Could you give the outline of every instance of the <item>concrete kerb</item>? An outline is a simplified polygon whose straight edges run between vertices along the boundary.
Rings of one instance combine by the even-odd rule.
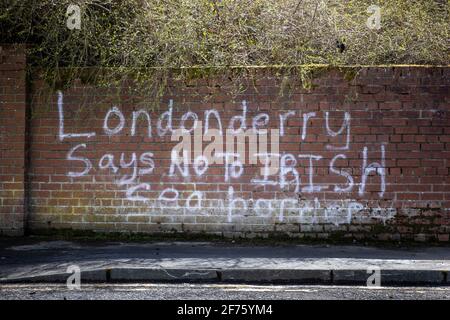
[[[147,281],[158,282],[156,281],[167,282],[179,282],[185,281],[190,282],[215,281],[219,280],[217,270],[205,270],[183,269],[168,269],[130,268],[115,268],[107,270],[110,274],[109,279],[112,282]]]
[[[331,274],[330,270],[313,270],[291,269],[225,269],[221,271],[221,280],[224,282],[244,282],[267,283],[276,283],[280,282],[284,283],[325,284],[331,284]]]
[[[449,285],[447,278],[447,271],[431,270],[380,270],[380,279],[381,285]],[[365,270],[333,270],[332,276],[333,278],[332,283],[338,285],[352,284],[353,285],[366,285],[370,274]]]
[[[366,270],[321,270],[281,269],[182,269],[128,268],[109,268],[81,272],[81,283],[112,283],[116,282],[129,283],[143,282],[162,283],[182,282],[191,283],[269,283],[327,285],[366,285],[369,275]],[[381,286],[388,285],[404,285],[409,286],[416,285],[449,286],[448,271],[430,270],[381,270]],[[0,279],[0,283],[65,283],[71,274],[58,272],[34,275],[26,275]]]
[[[0,278],[0,284],[3,283],[59,283],[66,282],[69,277],[71,273],[58,272],[50,273],[44,273],[33,275],[14,276],[12,277]],[[80,275],[81,281],[88,282],[88,283],[107,282],[107,271],[98,269],[100,270],[81,271]]]

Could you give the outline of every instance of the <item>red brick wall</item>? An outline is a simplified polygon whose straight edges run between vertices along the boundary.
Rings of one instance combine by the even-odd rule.
[[[182,83],[172,80],[157,110],[148,110],[151,103],[128,93],[117,95],[112,91],[78,83],[63,92],[53,94],[50,101],[39,98],[39,84],[35,84],[30,125],[30,204],[28,225],[33,232],[52,228],[102,231],[161,232],[202,232],[220,235],[249,237],[281,234],[296,237],[426,241],[433,240],[449,242],[450,220],[450,151],[449,68],[401,67],[362,68],[354,79],[348,80],[344,71],[327,71],[317,77],[311,90],[302,89],[296,80],[280,81],[268,70],[259,72],[254,81],[248,81],[245,91],[235,95],[230,94],[233,81],[227,78],[204,79]],[[283,129],[277,158],[285,161],[280,170],[264,179],[261,170],[265,165],[234,162],[234,167],[211,163],[207,169],[191,164],[171,171],[171,151],[178,142],[158,131],[158,120],[169,108],[172,100],[172,129],[179,129],[184,115],[186,128],[192,127],[192,112],[205,124],[205,112],[215,110],[219,115],[224,133],[233,117],[242,116],[245,104],[245,126],[250,129],[254,122],[258,128]],[[149,137],[144,115],[132,134],[133,112],[146,109],[150,118],[151,132]],[[215,116],[210,115],[210,129],[218,127]],[[211,142],[203,142],[203,148]]]
[[[25,168],[25,156],[26,100],[26,59],[24,46],[10,46],[0,45],[0,234],[8,234],[19,235],[23,233],[24,229],[24,218],[25,214],[24,203]]]

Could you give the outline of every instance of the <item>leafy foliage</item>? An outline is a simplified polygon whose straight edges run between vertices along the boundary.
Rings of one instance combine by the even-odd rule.
[[[130,76],[146,86],[155,84],[155,93],[171,69],[206,67],[220,68],[277,65],[290,66],[314,64],[341,65],[407,64],[449,64],[449,1],[443,0],[193,0],[2,0],[0,15],[0,42],[29,42],[29,56],[32,65],[43,70],[50,84],[57,86],[64,80],[80,77],[83,68],[92,67],[108,68],[109,72],[95,75],[97,80],[101,79],[107,83],[118,81]],[[82,30],[69,30],[66,25],[66,11],[69,4],[78,4],[82,10]],[[372,30],[367,27],[366,22],[370,15],[366,9],[373,4],[381,6],[381,30]]]

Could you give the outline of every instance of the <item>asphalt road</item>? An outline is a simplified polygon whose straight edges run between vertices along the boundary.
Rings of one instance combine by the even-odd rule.
[[[402,300],[426,300],[431,299],[450,300],[450,287],[388,287],[374,288],[350,286],[298,286],[262,285],[235,285],[213,284],[86,284],[81,286],[81,290],[68,290],[65,285],[59,284],[6,284],[0,286],[0,300],[37,300],[41,299],[56,300],[66,299],[71,300],[90,300],[94,299],[103,300],[120,300],[169,299],[176,300],[180,299],[221,300],[239,300],[243,299],[256,300],[264,299],[285,300],[293,299],[298,300],[306,299],[311,300],[325,299],[330,300],[339,299],[352,300],[356,299],[361,300],[384,299],[391,300],[395,299]]]

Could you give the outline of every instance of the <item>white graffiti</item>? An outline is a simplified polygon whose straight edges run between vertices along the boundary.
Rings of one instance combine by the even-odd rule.
[[[330,130],[329,121],[329,112],[325,112],[325,122],[327,133],[329,136],[333,137],[337,137],[337,136],[342,134],[345,129],[346,131],[346,142],[345,146],[340,147],[336,147],[331,145],[327,145],[328,150],[347,150],[349,149],[350,141],[350,120],[351,118],[349,113],[345,111],[344,118],[345,116],[344,121],[340,129],[336,132],[331,129]]]
[[[194,111],[187,111],[178,118],[174,117],[174,101],[169,99],[168,108],[157,117],[143,109],[130,112],[129,117],[117,106],[113,106],[104,114],[102,132],[65,133],[64,104],[64,94],[58,91],[59,139],[62,143],[77,137],[76,144],[70,147],[67,153],[68,168],[67,177],[74,180],[92,175],[100,174],[113,177],[113,182],[124,191],[124,200],[145,206],[150,212],[161,209],[182,210],[183,214],[224,215],[229,224],[252,215],[280,223],[288,222],[306,224],[328,223],[336,225],[349,224],[360,219],[377,219],[384,222],[395,216],[395,210],[392,206],[376,207],[368,206],[364,197],[375,188],[381,201],[386,193],[386,149],[385,144],[365,146],[358,153],[360,175],[355,176],[346,153],[351,150],[351,112],[341,112],[342,116],[331,118],[329,112],[318,112],[284,111],[276,117],[276,130],[270,127],[271,118],[268,113],[258,113],[252,118],[248,117],[251,109],[247,101],[242,101],[237,115],[232,116],[227,125],[223,126],[221,113],[215,109],[205,110],[202,120]],[[89,139],[101,134],[112,139],[125,134],[134,137],[140,134],[155,141],[170,134],[172,142],[179,142],[170,150],[166,174],[157,177],[158,185],[143,179],[154,176],[161,159],[155,159],[155,150],[149,150],[156,144],[150,143],[141,146],[140,151],[105,152],[97,160],[92,159],[94,146],[90,146]],[[298,140],[302,143],[311,143],[308,137],[316,134],[319,129],[327,136],[323,151],[331,155],[325,156],[320,152],[285,152],[279,149],[278,138],[286,135],[289,119],[298,118],[302,124],[298,131]],[[256,190],[266,191],[273,196],[269,198],[251,196],[238,186],[250,185]],[[208,198],[205,189],[197,190],[196,185],[210,185],[216,198]],[[335,201],[319,195],[325,192],[338,194],[341,200]],[[217,184],[208,181],[211,167],[214,167]],[[178,189],[178,185],[193,184],[186,192]],[[259,172],[248,174],[247,169],[255,166],[259,168]],[[330,179],[323,179],[324,175],[317,170],[327,170]],[[167,185],[162,182],[166,175],[168,179]],[[78,142],[80,138],[87,139],[84,143]],[[357,193],[358,200],[350,199]],[[268,133],[272,136],[268,143]],[[248,158],[246,151],[248,145]]]
[[[109,136],[116,135],[122,131],[125,125],[125,118],[122,112],[115,106],[113,108],[109,110],[104,119],[104,123],[103,128],[105,133]],[[116,115],[119,119],[119,123],[117,124],[115,128],[111,129],[109,126],[109,120],[112,115]]]
[[[63,102],[64,97],[63,94],[60,90],[58,93],[58,100],[57,100],[59,119],[59,140],[62,141],[66,138],[72,138],[83,137],[90,138],[95,136],[96,134],[95,132],[83,133],[65,133],[64,128],[65,130],[64,115],[64,106],[63,108],[64,100]]]

